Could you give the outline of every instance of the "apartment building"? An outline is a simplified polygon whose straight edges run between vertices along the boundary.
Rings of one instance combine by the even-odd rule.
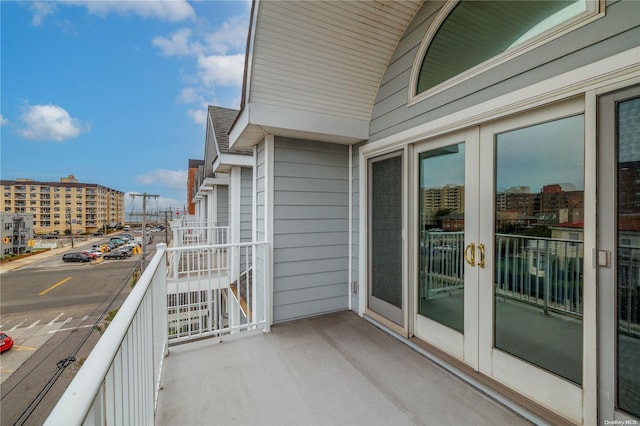
[[[4,256],[11,253],[18,254],[26,253],[31,251],[33,240],[33,215],[26,213],[10,213],[0,212],[0,231],[2,235],[0,255]]]
[[[81,183],[72,175],[61,178],[59,182],[42,182],[31,179],[22,178],[0,181],[4,195],[0,198],[0,211],[11,213],[24,213],[33,215],[33,227],[35,235],[57,231],[61,234],[71,232],[75,234],[94,232],[106,226],[125,222],[124,197],[124,192],[93,183]]]

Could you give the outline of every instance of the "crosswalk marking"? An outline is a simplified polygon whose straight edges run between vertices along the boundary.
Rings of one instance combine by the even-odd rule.
[[[49,326],[51,325],[59,319],[64,313],[60,313],[57,317],[50,321],[47,325]]]
[[[23,321],[19,323],[12,328],[11,327],[10,331],[14,331],[22,325],[26,320],[23,320]]]
[[[52,319],[48,321],[45,319],[40,319],[30,322],[28,318],[21,321],[12,326],[7,332],[10,333],[20,329],[30,330],[31,329],[38,329],[41,327],[50,327],[58,325],[62,327],[70,323],[74,320],[74,317],[69,317],[63,320],[65,314],[64,312],[60,312]],[[80,321],[78,316],[76,319],[77,323],[82,324],[96,315],[84,315]],[[68,330],[78,328],[93,327],[93,322],[92,324],[63,329],[61,330]],[[12,324],[7,324],[6,319],[2,320],[8,328]],[[0,330],[4,329],[0,324]],[[7,321],[10,323],[13,321]],[[55,313],[50,314],[54,315]]]

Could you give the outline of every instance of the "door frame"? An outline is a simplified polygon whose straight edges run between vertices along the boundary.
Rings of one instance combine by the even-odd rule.
[[[368,316],[404,337],[409,337],[409,302],[408,275],[410,266],[408,261],[407,234],[408,220],[407,222],[408,200],[407,191],[408,187],[407,146],[381,152],[376,152],[362,157],[361,168],[361,190],[362,198],[361,211],[364,211],[366,220],[361,220],[361,233],[364,227],[364,238],[366,262],[364,267],[365,275],[364,285],[362,289],[360,301],[364,307],[364,313]],[[371,254],[370,225],[370,204],[371,177],[369,172],[371,160],[390,158],[397,155],[401,158],[402,181],[402,225],[401,252],[402,262],[402,290],[402,305],[401,310],[402,324],[397,323],[386,317],[369,306],[369,299],[371,288],[371,265],[369,261]]]
[[[480,159],[483,169],[480,175],[480,188],[490,189],[490,198],[485,191],[485,201],[481,200],[480,209],[479,242],[485,244],[487,267],[479,270],[480,300],[479,364],[481,372],[488,375],[571,420],[581,424],[583,417],[583,392],[588,386],[587,375],[594,373],[587,370],[591,368],[587,360],[594,359],[596,354],[595,345],[587,344],[590,325],[595,317],[595,281],[587,272],[590,268],[589,255],[595,236],[595,215],[590,213],[589,204],[593,202],[588,194],[593,189],[587,181],[587,176],[594,175],[595,163],[588,155],[589,136],[586,128],[589,122],[584,95],[572,98],[481,125],[480,136]],[[585,177],[584,200],[584,230],[583,299],[582,338],[583,342],[582,355],[582,386],[577,385],[494,347],[494,309],[495,213],[495,135],[497,134],[556,120],[583,113],[585,124],[584,147],[584,173]]]
[[[598,130],[598,142],[597,146],[598,160],[597,170],[599,197],[597,206],[598,224],[598,236],[594,259],[597,263],[598,297],[598,331],[597,342],[600,349],[598,355],[598,414],[600,423],[613,420],[630,421],[638,420],[628,414],[617,409],[617,372],[616,368],[617,326],[617,237],[617,201],[615,195],[617,191],[617,178],[616,173],[617,163],[616,112],[615,107],[618,102],[633,98],[640,97],[640,85],[634,85],[599,95],[597,99],[598,116],[597,120]]]
[[[412,225],[410,233],[410,254],[414,265],[411,273],[412,289],[413,335],[443,350],[477,370],[478,366],[478,286],[477,268],[470,265],[465,261],[464,266],[465,285],[464,294],[464,334],[458,332],[419,314],[419,273],[418,269],[419,261],[419,227],[420,216],[418,203],[414,201],[408,214]],[[464,247],[478,240],[478,216],[467,215],[467,211],[477,211],[479,199],[478,183],[479,161],[478,143],[479,127],[475,126],[470,128],[416,143],[412,145],[412,158],[410,162],[413,166],[410,192],[412,199],[419,200],[420,180],[420,154],[427,151],[464,142],[465,150],[465,230]]]

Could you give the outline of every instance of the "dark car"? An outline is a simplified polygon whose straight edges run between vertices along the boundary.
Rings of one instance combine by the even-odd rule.
[[[129,258],[133,253],[133,247],[125,245],[117,249],[116,251],[120,251],[125,253]]]
[[[14,344],[13,339],[3,332],[0,332],[0,353],[10,349],[12,348]]]
[[[125,252],[117,250],[104,255],[103,258],[106,259],[116,259],[120,260],[121,259],[125,259],[129,257],[126,252]]]
[[[91,258],[81,253],[67,253],[63,255],[62,260],[65,262],[90,262]]]

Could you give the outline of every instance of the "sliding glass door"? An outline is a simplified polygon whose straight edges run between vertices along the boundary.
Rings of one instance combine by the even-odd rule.
[[[601,387],[599,412],[602,420],[626,422],[637,424],[640,414],[640,93],[638,86],[603,96],[599,99],[598,182],[598,223],[599,233],[598,242],[599,320],[600,338],[599,342],[600,353],[599,366]]]

